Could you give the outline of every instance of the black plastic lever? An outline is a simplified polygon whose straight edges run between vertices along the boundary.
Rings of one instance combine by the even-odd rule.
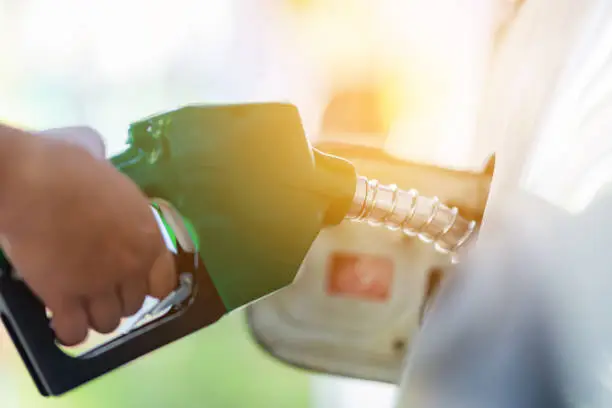
[[[23,281],[15,277],[12,266],[5,260],[0,267],[0,310],[1,318],[41,394],[45,396],[58,396],[170,343],[188,335],[217,321],[226,313],[226,309],[205,267],[197,254],[183,251],[177,243],[176,264],[178,273],[188,272],[194,276],[193,293],[189,303],[184,307],[171,310],[168,314],[77,357],[70,356],[59,348],[44,306]]]

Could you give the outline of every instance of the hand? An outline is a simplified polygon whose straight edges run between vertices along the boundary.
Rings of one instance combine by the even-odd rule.
[[[7,187],[4,192],[0,217],[1,247],[19,274],[52,313],[52,325],[60,342],[69,346],[83,342],[90,327],[101,333],[110,333],[119,326],[120,318],[132,315],[140,309],[146,295],[162,298],[175,288],[177,279],[171,252],[167,249],[147,199],[132,181],[117,171],[105,159],[102,139],[91,129],[74,128],[66,130],[58,129],[43,135],[22,134],[27,147],[20,149],[20,159],[11,171]]]

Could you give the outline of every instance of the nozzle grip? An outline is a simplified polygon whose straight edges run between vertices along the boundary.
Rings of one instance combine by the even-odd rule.
[[[69,356],[59,348],[43,304],[31,291],[24,282],[14,277],[11,265],[5,260],[1,266],[0,281],[0,312],[2,320],[40,392],[43,396],[58,396],[155,350],[190,334],[217,321],[227,312],[207,272],[196,254],[179,250],[176,256],[177,271],[184,271],[190,267],[195,280],[195,292],[191,303],[184,309],[169,314],[78,357]]]

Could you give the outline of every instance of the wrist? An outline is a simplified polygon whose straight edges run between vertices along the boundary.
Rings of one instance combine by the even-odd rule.
[[[7,219],[10,219],[15,211],[15,206],[19,206],[20,196],[27,187],[27,171],[34,159],[37,137],[33,134],[28,132],[0,124],[0,232],[5,231]]]

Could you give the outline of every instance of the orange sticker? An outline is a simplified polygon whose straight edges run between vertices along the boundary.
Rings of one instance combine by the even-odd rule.
[[[330,295],[347,296],[358,298],[365,300],[380,301],[386,301],[390,295],[394,271],[394,264],[391,259],[384,257],[360,254],[340,253],[333,253],[329,258],[328,262],[327,281],[327,291]]]

